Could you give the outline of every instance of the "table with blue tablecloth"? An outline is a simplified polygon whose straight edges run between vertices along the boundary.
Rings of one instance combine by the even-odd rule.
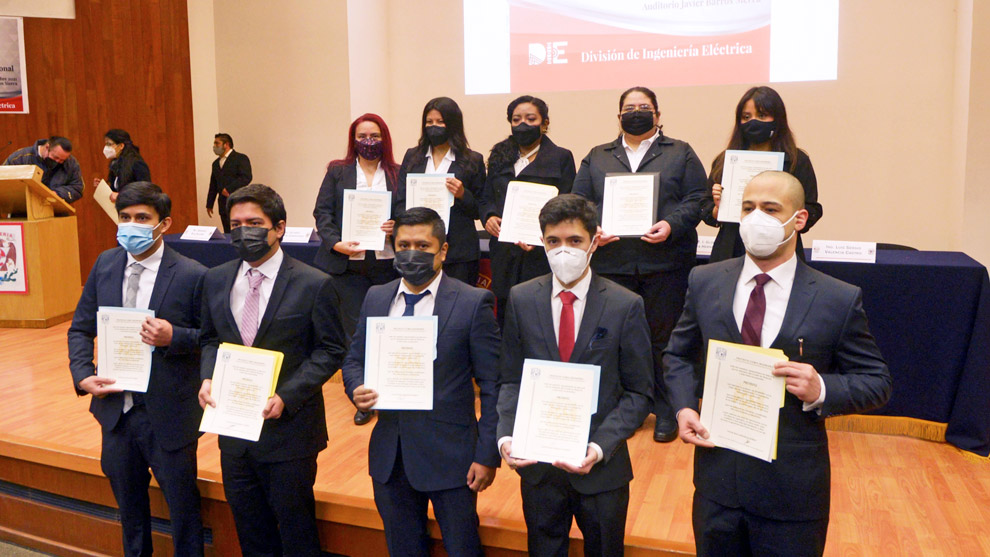
[[[876,264],[828,262],[809,262],[812,267],[863,289],[863,301],[872,331],[892,373],[893,392],[888,405],[870,414],[906,417],[947,424],[945,439],[955,446],[985,456],[990,455],[990,281],[985,267],[964,253],[897,250],[878,250]],[[237,258],[228,238],[206,242],[181,240],[176,234],[166,236],[166,243],[175,250],[210,267]],[[320,245],[319,241],[306,244],[283,244],[283,250],[296,259],[311,265]]]

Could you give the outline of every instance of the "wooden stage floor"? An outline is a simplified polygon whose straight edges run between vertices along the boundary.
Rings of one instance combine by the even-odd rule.
[[[990,555],[990,462],[963,453],[946,444],[885,435],[830,431],[832,466],[832,509],[826,555]],[[46,330],[0,329],[0,383],[4,391],[0,425],[0,456],[69,468],[99,476],[100,433],[97,423],[88,412],[89,397],[75,397],[67,366],[66,323]],[[692,449],[679,442],[663,445],[652,442],[652,417],[630,441],[636,479],[632,483],[626,541],[628,555],[694,553],[690,516],[692,492]],[[353,409],[338,381],[325,385],[330,445],[320,456],[317,483],[318,514],[322,520],[375,529],[381,528],[372,498],[371,480],[367,474],[367,444],[373,425],[358,427],[352,424]],[[478,497],[484,545],[524,552],[525,536],[517,475],[502,467],[493,486]],[[205,435],[199,445],[201,488],[206,498],[223,500],[215,435]],[[575,526],[571,537],[581,537]]]

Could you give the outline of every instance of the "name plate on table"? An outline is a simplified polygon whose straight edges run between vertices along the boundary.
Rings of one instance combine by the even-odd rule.
[[[876,263],[876,242],[868,242],[832,241],[822,240],[814,240],[812,250],[811,261],[851,262]]]
[[[702,256],[711,256],[715,239],[715,237],[709,236],[698,236],[698,242],[696,252],[697,255]]]
[[[204,241],[209,241],[213,239],[223,239],[223,234],[214,226],[207,226],[189,225],[179,238],[183,240]]]
[[[310,227],[286,227],[285,232],[282,239],[282,243],[303,244],[307,244],[318,239],[318,236],[314,228]]]

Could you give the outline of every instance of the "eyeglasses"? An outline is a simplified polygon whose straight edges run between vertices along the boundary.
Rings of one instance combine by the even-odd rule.
[[[628,113],[636,111],[645,111],[654,112],[654,107],[650,104],[642,104],[640,105],[627,105],[622,107],[621,112],[624,113]]]

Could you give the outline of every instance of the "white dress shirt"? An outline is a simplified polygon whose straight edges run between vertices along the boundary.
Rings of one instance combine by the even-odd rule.
[[[122,286],[122,301],[126,299],[128,278],[133,272],[130,266],[136,262],[144,268],[139,278],[138,289],[135,304],[135,308],[144,309],[148,309],[151,297],[159,268],[163,257],[164,249],[164,242],[162,242],[158,249],[151,255],[145,259],[139,262],[128,252],[127,259]]]
[[[229,149],[220,157],[219,166],[222,169],[225,164],[225,163],[229,156],[233,151],[232,147],[231,149]]]
[[[572,292],[576,297],[573,304],[575,341],[580,330],[580,326],[590,287],[592,273],[589,269],[584,277],[579,280],[571,289],[565,289],[556,277],[552,277],[551,308],[555,339],[559,339],[560,315],[563,304],[560,298],[560,293],[564,291]],[[596,463],[602,461],[604,454],[602,449],[597,443],[589,442],[589,446],[596,455]],[[505,436],[497,440],[498,448],[501,455],[501,448],[504,443],[512,440],[512,436]]]
[[[355,189],[361,191],[388,191],[385,171],[379,162],[372,180],[372,184],[369,186],[366,176],[359,162],[355,162],[356,172],[356,178]],[[374,253],[376,259],[394,259],[394,250],[387,239],[383,250],[376,250]],[[355,255],[349,257],[350,260],[364,260],[366,252],[362,251]]]
[[[414,306],[414,316],[418,317],[423,316],[430,316],[434,314],[435,303],[437,291],[443,275],[442,270],[430,283],[425,290],[421,292],[428,292]],[[392,301],[388,315],[390,317],[395,317],[402,316],[405,310],[406,306],[404,293],[412,293],[406,284],[404,280],[400,280],[400,284],[396,296]]]
[[[792,254],[790,259],[766,273],[772,278],[763,286],[766,303],[766,307],[761,334],[761,346],[768,349],[777,338],[783,322],[794,281],[797,264],[797,256]],[[743,321],[750,296],[756,285],[755,277],[763,273],[748,255],[744,259],[744,264],[737,283],[733,300],[733,313],[737,326],[741,331]],[[816,410],[822,405],[825,395],[824,381],[819,373],[818,377],[821,387],[820,397],[813,403],[804,403],[803,407],[805,411]]]
[[[625,134],[622,135],[622,144],[630,164],[630,168],[633,173],[637,171],[642,160],[654,141],[659,137],[659,127],[653,135],[653,136],[640,142],[637,149],[633,150],[626,140]]]
[[[427,162],[425,170],[426,174],[447,174],[452,162],[456,161],[456,156],[452,148],[449,148],[441,160],[439,166],[434,167],[434,159],[432,155],[432,149],[428,149],[426,155]]]
[[[518,176],[524,168],[530,164],[530,158],[539,151],[540,145],[538,144],[535,148],[527,153],[520,155],[518,160],[514,164],[514,175]]]
[[[240,330],[242,326],[242,316],[246,298],[249,288],[248,270],[254,268],[264,276],[259,291],[258,323],[259,327],[265,314],[278,272],[284,259],[284,255],[280,247],[273,256],[258,267],[252,267],[246,260],[242,262],[230,293],[230,302],[231,312]]]

